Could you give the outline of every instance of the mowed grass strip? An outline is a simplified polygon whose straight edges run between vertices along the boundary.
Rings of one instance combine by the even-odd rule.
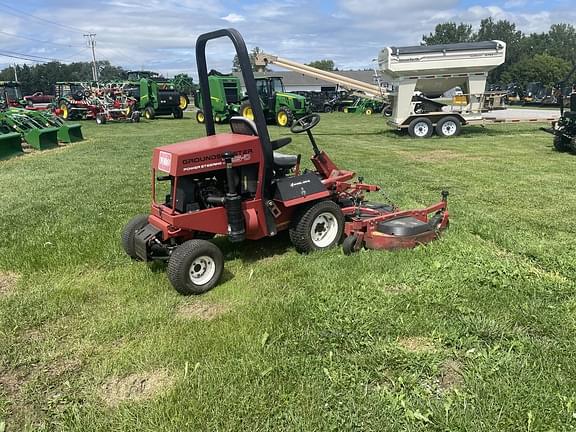
[[[443,188],[450,190],[451,227],[442,239],[426,247],[395,252],[363,251],[347,258],[338,250],[303,256],[296,253],[285,234],[258,242],[230,245],[224,237],[215,239],[227,258],[224,283],[202,297],[181,297],[171,288],[163,268],[130,261],[121,250],[118,237],[124,224],[135,214],[146,212],[150,202],[150,160],[153,147],[203,136],[204,130],[188,113],[186,119],[97,126],[91,122],[82,123],[87,141],[0,162],[0,227],[0,423],[8,430],[134,431],[153,430],[567,430],[576,427],[575,300],[576,252],[572,216],[576,208],[575,157],[551,151],[551,137],[537,130],[537,125],[503,125],[465,128],[461,138],[413,140],[390,131],[382,118],[340,114],[324,115],[315,132],[318,143],[339,164],[382,186],[388,198],[406,209],[437,202]],[[292,136],[294,142],[283,151],[311,155],[305,136]],[[272,138],[289,135],[287,130],[271,126]]]

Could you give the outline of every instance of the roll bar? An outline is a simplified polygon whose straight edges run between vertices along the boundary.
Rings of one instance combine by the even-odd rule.
[[[246,46],[242,36],[237,30],[230,28],[206,33],[199,36],[196,43],[196,58],[204,112],[206,133],[208,136],[215,135],[215,130],[209,86],[206,58],[206,45],[207,41],[224,37],[229,37],[235,48],[238,58],[249,101],[251,105],[258,134],[261,143],[264,160],[263,194],[266,199],[272,199],[271,183],[273,176],[273,152],[267,128],[266,121],[257,90],[250,60]]]

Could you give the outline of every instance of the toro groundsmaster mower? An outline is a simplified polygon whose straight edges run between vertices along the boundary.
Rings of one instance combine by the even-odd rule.
[[[270,139],[245,44],[240,34],[235,29],[225,29],[199,36],[196,45],[196,56],[205,116],[206,137],[156,148],[153,153],[152,164],[153,180],[151,214],[136,216],[125,227],[122,234],[122,244],[127,254],[134,259],[168,261],[168,277],[175,289],[182,294],[201,294],[218,284],[224,266],[223,255],[218,247],[208,240],[215,235],[225,235],[232,242],[255,240],[276,235],[280,230],[289,230],[290,238],[298,252],[305,253],[337,246],[345,234],[343,246],[346,255],[363,247],[375,249],[391,249],[413,247],[433,240],[448,225],[447,192],[443,193],[441,202],[420,210],[400,211],[389,205],[365,201],[365,193],[379,190],[378,186],[366,184],[351,171],[338,168],[325,152],[318,147],[310,130],[320,122],[320,115],[312,114],[297,120],[290,130],[295,133],[307,133],[312,147],[314,171],[300,171],[300,155],[283,154],[275,151],[291,143],[291,138]],[[230,120],[231,133],[216,134],[210,97],[205,52],[207,41],[228,36],[235,46],[249,99],[253,108],[254,120],[233,116]],[[159,200],[156,191],[164,181],[169,193]]]

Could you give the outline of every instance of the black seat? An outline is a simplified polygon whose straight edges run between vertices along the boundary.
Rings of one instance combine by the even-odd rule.
[[[253,136],[258,136],[257,129],[254,121],[241,116],[235,116],[230,118],[230,125],[232,133]],[[298,161],[298,155],[287,155],[274,151],[273,154],[274,163],[275,167],[285,170],[294,168]],[[291,142],[291,137],[285,137],[270,142],[273,150],[283,147]]]

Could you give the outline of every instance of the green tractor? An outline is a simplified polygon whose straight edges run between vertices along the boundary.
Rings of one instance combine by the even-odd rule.
[[[159,104],[162,105],[164,101],[168,101],[168,105],[172,105],[174,101],[175,97],[178,102],[177,104],[179,109],[183,112],[187,109],[189,102],[188,96],[184,93],[177,90],[176,85],[178,83],[173,80],[164,78],[155,72],[149,71],[130,71],[127,73],[128,81],[135,82],[139,82],[144,78],[157,84],[157,87]],[[148,118],[146,112],[144,112],[145,117]],[[164,114],[155,113],[158,115],[166,115]],[[167,114],[174,114],[172,111]],[[161,112],[165,111],[161,107]],[[181,117],[175,117],[176,118],[183,118]]]
[[[168,88],[161,88],[159,83],[153,79],[143,77],[136,81],[131,81],[129,86],[126,89],[126,93],[130,96],[135,98],[137,102],[136,109],[143,113],[144,117],[150,121],[159,116],[173,115],[174,119],[179,119],[183,118],[183,110],[188,106],[187,101],[182,109],[181,93],[176,90]]]
[[[310,105],[304,96],[285,92],[281,77],[269,76],[255,77],[257,88],[264,111],[266,119],[270,123],[274,122],[281,127],[289,127],[293,124],[294,120],[303,117],[311,112]],[[240,114],[245,117],[252,120],[254,119],[253,111],[248,100],[246,98],[240,106]]]
[[[238,115],[240,104],[242,100],[241,84],[239,78],[231,74],[227,75],[213,70],[208,74],[208,80],[213,112],[213,117],[216,123],[223,123],[229,120],[233,116]],[[205,118],[200,90],[195,93],[195,104],[198,109],[196,113],[196,120],[200,123],[204,123]]]

